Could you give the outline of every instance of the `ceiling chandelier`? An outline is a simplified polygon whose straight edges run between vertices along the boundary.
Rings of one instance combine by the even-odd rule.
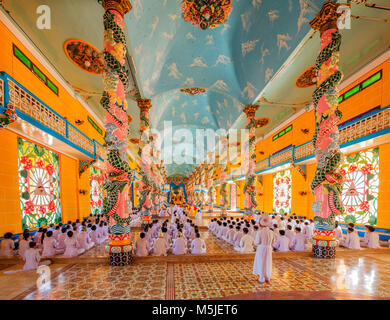
[[[215,28],[222,24],[226,22],[232,10],[232,4],[233,0],[183,0],[182,4],[182,8],[183,16],[184,20],[201,29],[204,30],[208,28]]]

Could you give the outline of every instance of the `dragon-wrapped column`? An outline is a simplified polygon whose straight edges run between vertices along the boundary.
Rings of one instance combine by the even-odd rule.
[[[315,175],[311,183],[311,188],[315,198],[313,205],[315,227],[312,247],[314,256],[320,258],[335,258],[336,248],[336,242],[334,238],[334,225],[336,216],[342,214],[344,210],[339,197],[342,191],[343,177],[339,172],[342,156],[339,145],[339,135],[338,124],[342,116],[338,108],[338,93],[337,86],[343,76],[339,69],[339,52],[341,37],[337,27],[337,4],[332,1],[327,1],[317,15],[310,23],[311,28],[320,31],[321,43],[321,50],[315,64],[315,70],[317,74],[317,87],[313,95],[313,103],[315,110],[315,130],[313,142],[317,164]]]
[[[137,103],[140,110],[140,137],[139,148],[138,153],[140,158],[141,164],[141,179],[139,185],[140,198],[139,201],[139,206],[141,209],[141,215],[143,223],[147,223],[152,220],[152,210],[151,191],[153,186],[153,182],[151,178],[152,159],[151,150],[150,123],[149,111],[152,106],[150,99],[137,99]]]
[[[129,0],[119,0],[115,1],[103,0],[102,5],[105,10],[104,19],[104,51],[105,71],[103,75],[104,93],[100,102],[106,111],[105,122],[105,146],[107,150],[107,156],[104,188],[107,192],[103,202],[103,213],[109,223],[109,257],[111,265],[120,266],[132,263],[132,245],[130,239],[130,219],[127,205],[129,184],[133,179],[133,173],[129,167],[127,151],[129,122],[127,112],[127,105],[125,94],[129,82],[125,65],[126,51],[126,43],[124,31],[124,15],[132,9]]]
[[[255,134],[256,126],[255,115],[259,105],[246,105],[243,111],[247,115],[246,122],[246,130],[248,130],[249,138],[245,148],[244,153],[245,185],[243,190],[245,197],[245,219],[250,220],[254,218],[254,211],[257,205],[256,195],[255,162],[256,157],[255,150]]]

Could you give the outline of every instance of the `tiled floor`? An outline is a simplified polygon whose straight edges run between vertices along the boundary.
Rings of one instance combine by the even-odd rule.
[[[273,259],[273,275],[270,283],[260,284],[252,273],[253,261],[228,261],[188,263],[139,263],[124,267],[112,267],[102,264],[84,264],[52,265],[52,280],[48,287],[38,290],[35,283],[38,276],[32,271],[13,274],[2,274],[6,270],[15,270],[21,267],[17,265],[0,267],[0,299],[27,299],[31,300],[50,299],[210,299],[218,298],[247,299],[364,299],[380,298],[390,299],[390,254],[360,253],[341,254],[334,260],[325,260],[308,257],[286,257]]]

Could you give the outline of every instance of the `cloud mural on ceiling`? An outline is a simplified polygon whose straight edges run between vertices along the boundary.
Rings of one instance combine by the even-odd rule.
[[[249,0],[233,1],[233,11],[225,24],[213,29],[201,30],[184,21],[181,15],[181,0],[162,1],[148,0],[136,0],[132,2],[134,8],[125,17],[131,47],[134,48],[134,59],[142,89],[146,98],[151,98],[153,107],[150,111],[153,125],[160,126],[163,121],[170,120],[183,127],[191,125],[213,128],[228,128],[240,117],[244,105],[254,103],[265,86],[279,69],[309,30],[308,23],[326,0]],[[206,94],[195,97],[181,93],[179,89],[190,87],[207,88]],[[176,166],[179,172],[181,166]],[[197,104],[192,103],[196,98]]]

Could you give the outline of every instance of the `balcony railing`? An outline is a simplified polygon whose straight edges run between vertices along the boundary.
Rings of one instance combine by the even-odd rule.
[[[105,159],[105,150],[98,142],[89,138],[38,98],[6,73],[2,72],[0,75],[0,110],[4,109],[9,104],[13,105],[16,109],[17,115],[24,120],[30,122],[45,131],[80,151],[89,157],[94,159],[97,155],[101,160]]]

